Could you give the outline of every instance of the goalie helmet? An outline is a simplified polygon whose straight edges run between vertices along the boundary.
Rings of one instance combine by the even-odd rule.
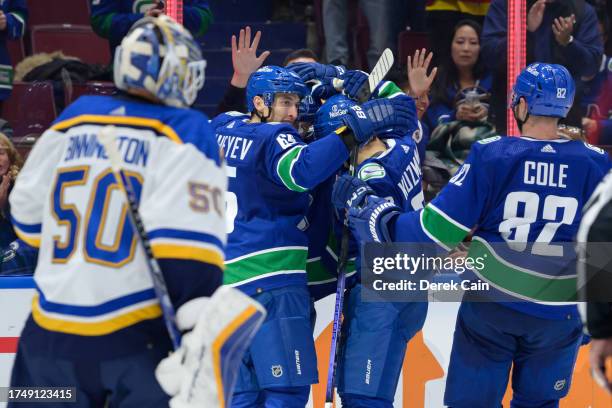
[[[518,105],[520,98],[524,98],[527,103],[529,114],[533,115],[562,118],[566,117],[573,104],[575,89],[574,81],[570,73],[564,66],[556,64],[534,63],[526,67],[518,76],[513,89],[513,93],[511,103],[511,109]]]
[[[255,110],[253,99],[256,95],[262,97],[266,106],[271,107],[274,101],[274,96],[279,93],[295,94],[299,96],[300,100],[309,93],[309,89],[297,74],[285,68],[277,66],[264,66],[251,74],[248,81],[246,90],[247,106],[249,113]]]
[[[202,58],[201,50],[188,31],[182,26],[167,16],[163,15],[155,18],[147,17],[136,22],[122,41],[121,45],[116,50],[114,64],[114,77],[115,83],[118,88],[128,92],[135,89],[145,90],[166,105],[177,107],[188,107],[194,102],[198,92],[204,84],[204,71],[207,63]]]

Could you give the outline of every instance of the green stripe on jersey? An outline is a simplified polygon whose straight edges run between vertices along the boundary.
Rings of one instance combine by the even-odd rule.
[[[482,270],[473,269],[477,275],[499,289],[523,299],[538,302],[572,302],[577,300],[577,281],[575,276],[563,278],[552,276],[551,277],[513,265],[499,257],[483,238],[475,237],[470,246],[469,257],[482,257],[484,265]]]
[[[320,259],[315,260],[309,260],[307,264],[306,269],[307,274],[308,284],[317,284],[321,282],[327,282],[331,279],[336,279],[337,275],[337,271],[331,271],[325,267]],[[345,270],[345,274],[350,274],[355,272],[355,260],[350,258],[347,262]]]
[[[421,215],[421,221],[426,233],[433,239],[449,248],[453,248],[464,239],[469,231],[470,230],[453,220],[447,215],[433,205],[428,204],[424,209]]]
[[[226,261],[224,275],[224,284],[234,284],[263,275],[269,276],[276,273],[281,274],[285,272],[304,272],[306,267],[307,253],[307,248],[299,249],[293,249],[278,248],[268,250],[263,253],[257,253],[251,256],[242,257],[237,261]]]
[[[391,81],[385,81],[381,86],[378,95],[379,98],[391,98],[395,97],[399,95],[404,95],[403,91],[393,82]]]
[[[285,186],[289,189],[293,191],[300,192],[305,192],[308,190],[303,187],[298,185],[295,181],[292,175],[292,170],[295,163],[297,161],[302,150],[306,146],[299,145],[292,148],[283,155],[279,160],[277,167],[277,171],[278,175]]]

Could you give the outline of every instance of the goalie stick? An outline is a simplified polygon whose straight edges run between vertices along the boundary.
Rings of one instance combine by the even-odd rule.
[[[348,219],[346,219],[343,228],[341,242],[340,253],[337,270],[338,274],[333,326],[332,331],[332,339],[331,343],[326,392],[325,408],[332,408],[334,399],[336,372],[342,321],[341,323],[344,300],[345,282],[345,271],[348,258],[349,234]],[[386,48],[383,52],[369,76],[367,84],[358,93],[358,98],[360,102],[366,101],[370,96],[389,71],[394,62],[394,56],[390,49]],[[350,159],[349,175],[354,176],[357,163],[358,149],[357,145],[351,152]],[[334,86],[336,86],[336,80],[334,80]]]
[[[394,62],[394,57],[392,51],[388,48],[383,51],[383,52],[368,77],[368,82],[362,86],[362,87],[357,93],[357,100],[362,103],[368,100],[378,85],[388,73]],[[343,89],[343,80],[334,77],[333,82],[334,88],[339,91]]]
[[[119,185],[121,191],[125,192],[125,197],[128,204],[128,213],[134,227],[140,239],[139,240],[144,250],[148,267],[153,283],[155,294],[162,308],[164,321],[173,345],[174,351],[180,347],[181,335],[176,323],[176,315],[168,293],[167,286],[160,267],[153,255],[149,240],[139,213],[137,199],[135,192],[128,177],[124,177],[121,171],[121,166],[122,160],[116,145],[115,136],[116,131],[114,126],[105,126],[100,133],[99,139],[104,147],[110,163],[112,171]]]

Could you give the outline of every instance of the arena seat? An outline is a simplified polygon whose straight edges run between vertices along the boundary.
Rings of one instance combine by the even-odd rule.
[[[117,89],[112,82],[98,82],[91,81],[81,84],[73,84],[64,87],[64,91],[65,107],[83,95],[113,95],[117,93]]]
[[[407,58],[410,54],[412,56],[416,50],[424,48],[430,51],[428,33],[424,32],[407,31],[399,32],[398,41],[398,61],[399,65],[404,66],[407,64]]]
[[[14,40],[7,40],[7,47],[13,68],[16,65],[25,58],[25,50],[23,38],[19,38]]]
[[[108,64],[111,58],[108,42],[94,33],[90,26],[65,24],[58,24],[54,25],[47,25],[33,26],[31,31],[32,53],[49,52],[60,50],[67,55],[76,57],[87,63]]]
[[[89,0],[63,0],[59,1],[41,0],[27,0],[28,14],[28,24],[31,28],[37,25],[52,24],[78,24],[89,25]]]
[[[44,132],[50,125],[57,115],[53,91],[53,86],[51,82],[47,81],[28,83],[16,81],[13,85],[13,89],[10,97],[2,104],[2,118],[8,121],[13,129],[15,138],[30,136],[38,136]]]

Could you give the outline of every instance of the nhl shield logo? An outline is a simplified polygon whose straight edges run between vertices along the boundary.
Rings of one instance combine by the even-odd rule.
[[[554,386],[554,390],[559,391],[563,390],[566,384],[566,381],[567,380],[563,379],[555,382]]]
[[[283,374],[282,366],[280,365],[273,365],[272,367],[271,365],[271,370],[273,377],[277,378],[282,376]]]

